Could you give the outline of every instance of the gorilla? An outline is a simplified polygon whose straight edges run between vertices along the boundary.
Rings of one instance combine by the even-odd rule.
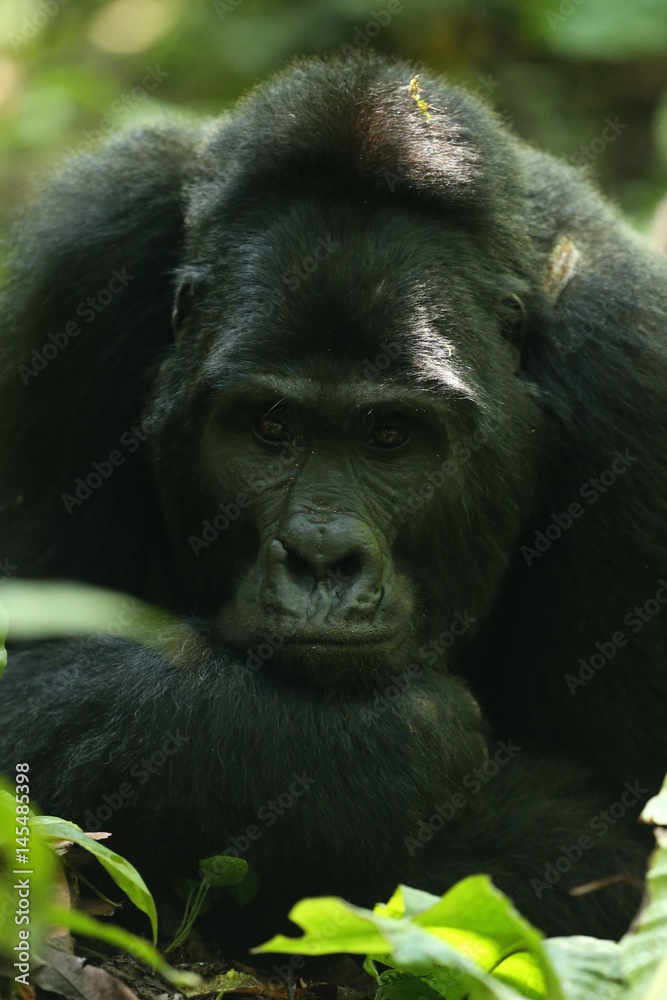
[[[651,836],[636,818],[667,770],[667,341],[667,261],[630,229],[578,171],[524,145],[493,112],[465,93],[408,65],[367,55],[297,62],[218,120],[135,127],[65,164],[19,223],[8,257],[1,327],[0,559],[6,575],[97,584],[128,594],[127,622],[140,598],[169,612],[150,642],[110,634],[14,643],[0,688],[0,768],[28,762],[33,793],[43,810],[113,834],[113,848],[135,863],[156,893],[168,895],[174,874],[196,875],[200,859],[219,853],[245,857],[256,874],[257,894],[242,908],[230,898],[216,911],[231,940],[257,944],[303,895],[336,894],[366,906],[388,897],[399,881],[440,894],[468,874],[484,872],[547,934],[622,935],[638,906]]]

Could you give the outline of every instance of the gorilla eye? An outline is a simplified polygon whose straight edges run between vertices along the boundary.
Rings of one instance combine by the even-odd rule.
[[[267,415],[258,420],[256,424],[255,429],[257,436],[263,440],[272,443],[281,443],[292,438],[293,435],[288,425],[282,421]]]
[[[396,449],[408,442],[409,435],[405,429],[399,426],[393,425],[381,425],[374,428],[371,435],[371,443],[373,447],[380,449],[387,450]]]

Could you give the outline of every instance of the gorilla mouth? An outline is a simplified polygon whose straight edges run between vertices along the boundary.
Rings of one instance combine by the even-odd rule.
[[[240,635],[237,630],[234,636],[225,631],[225,640],[243,651],[246,667],[255,673],[264,667],[270,672],[296,682],[327,686],[349,684],[356,688],[378,680],[394,667],[403,649],[403,634],[395,629],[390,632],[379,630],[350,633],[337,629],[300,632],[264,628],[260,636],[254,631]]]
[[[285,638],[281,648],[297,651],[301,649],[316,649],[321,652],[343,653],[349,650],[362,650],[387,649],[392,647],[398,639],[398,633],[393,633],[389,635],[373,636],[366,638],[339,638],[326,636],[308,637],[293,637]]]
[[[357,651],[366,650],[370,651],[383,650],[388,651],[396,647],[402,638],[398,632],[388,633],[376,632],[365,635],[349,635],[339,632],[333,633],[287,634],[277,631],[271,632],[264,630],[261,636],[254,635],[243,638],[235,637],[235,641],[251,649],[259,649],[268,645],[277,653],[282,650],[287,651],[291,654],[297,654],[301,651],[316,650],[320,653],[330,651],[335,654],[343,654],[349,651]],[[226,635],[228,641],[232,638]]]
[[[379,629],[371,629],[363,630],[356,628],[354,632],[349,632],[343,629],[317,630],[308,631],[304,630],[283,634],[282,638],[284,645],[303,644],[308,645],[319,644],[339,646],[348,646],[357,645],[362,646],[383,644],[398,639],[400,634],[397,630],[390,632]]]
[[[333,612],[330,620],[312,621],[306,614],[298,615],[282,613],[275,608],[249,607],[237,599],[224,604],[217,616],[216,623],[226,641],[241,649],[250,657],[255,653],[262,659],[272,658],[281,653],[292,659],[316,651],[320,655],[343,656],[347,654],[395,655],[396,650],[404,645],[406,630],[404,621],[387,621],[387,615],[376,615],[374,620],[360,620],[360,616],[351,614],[341,619],[340,613]]]

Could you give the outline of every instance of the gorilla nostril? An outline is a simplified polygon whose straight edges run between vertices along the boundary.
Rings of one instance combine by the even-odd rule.
[[[338,561],[338,564],[331,568],[332,572],[336,579],[343,580],[353,580],[362,574],[362,559],[356,554],[352,554]]]
[[[360,553],[353,549],[346,554],[338,552],[315,549],[310,549],[307,544],[302,545],[303,551],[299,551],[298,545],[281,539],[272,539],[269,551],[271,559],[276,563],[281,563],[295,584],[309,587],[319,580],[327,580],[337,583],[354,581],[362,576],[364,568],[364,561]]]

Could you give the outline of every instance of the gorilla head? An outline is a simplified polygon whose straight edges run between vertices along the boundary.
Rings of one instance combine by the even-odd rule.
[[[235,118],[214,132],[193,182],[175,313],[176,349],[162,367],[157,393],[156,467],[180,579],[197,612],[215,619],[229,642],[248,650],[270,637],[275,650],[270,665],[325,684],[367,684],[406,663],[459,613],[475,623],[489,613],[534,496],[539,460],[534,429],[541,422],[533,384],[519,370],[526,311],[540,295],[540,278],[530,255],[525,207],[517,211],[514,169],[494,181],[494,198],[503,198],[502,222],[488,224],[478,189],[491,188],[480,167],[492,142],[511,147],[505,133],[464,139],[453,115],[442,115],[435,130],[389,71],[360,116],[352,115],[368,85],[355,68],[322,65],[314,92],[283,80],[253,98],[244,110],[254,142],[243,141]],[[430,176],[406,170],[419,154],[429,156]],[[330,107],[343,86],[347,88],[333,123]],[[366,130],[382,118],[383,134],[371,141]]]

